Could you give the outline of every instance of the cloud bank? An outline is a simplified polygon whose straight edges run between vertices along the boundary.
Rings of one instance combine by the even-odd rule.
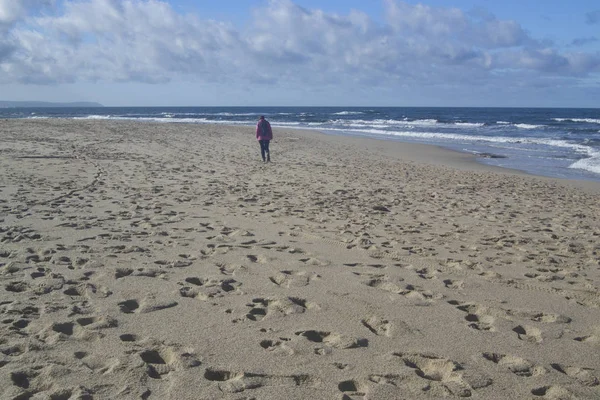
[[[522,86],[575,85],[600,73],[600,54],[572,51],[566,52],[533,37],[515,21],[498,19],[492,15],[467,13],[458,9],[412,5],[399,0],[384,1],[386,19],[384,23],[376,22],[363,12],[352,11],[346,15],[329,14],[317,9],[304,9],[287,0],[272,0],[264,9],[254,9],[249,27],[242,29],[227,22],[203,19],[195,15],[178,13],[167,2],[155,0],[66,0],[59,3],[53,0],[0,0],[0,83],[47,84],[86,82],[128,82],[161,83],[177,80],[213,83],[226,82],[244,85],[274,85],[327,87],[341,85],[417,87],[441,85],[505,85],[508,81]],[[597,22],[597,15],[591,12],[587,17],[589,23]]]

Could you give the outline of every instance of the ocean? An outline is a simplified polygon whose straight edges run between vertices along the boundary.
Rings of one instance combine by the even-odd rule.
[[[281,127],[316,130],[328,134],[360,136],[386,140],[431,144],[476,155],[481,163],[515,169],[538,175],[561,178],[600,181],[600,109],[556,108],[438,108],[416,107],[117,107],[83,108],[72,107],[68,108],[0,108],[0,118],[60,118],[97,120],[130,120],[169,123],[222,124],[254,126],[259,115],[265,115],[274,128]]]

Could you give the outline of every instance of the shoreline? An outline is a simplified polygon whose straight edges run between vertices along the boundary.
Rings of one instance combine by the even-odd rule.
[[[282,128],[277,126],[277,131],[285,134],[287,131],[317,135],[327,143],[336,143],[347,140],[351,143],[355,143],[370,152],[374,152],[399,161],[407,161],[434,166],[447,167],[458,170],[474,172],[486,172],[531,178],[549,182],[557,183],[572,187],[591,193],[600,193],[600,182],[591,180],[575,179],[552,177],[530,173],[526,171],[486,164],[479,161],[477,155],[445,147],[440,145],[405,142],[398,140],[382,139],[370,137],[362,137],[351,135],[331,134],[313,129]],[[212,125],[216,127],[227,126],[233,129],[244,128],[238,125]],[[251,126],[243,126],[251,130]]]
[[[591,180],[552,177],[530,173],[526,171],[486,164],[479,161],[477,156],[473,154],[448,148],[440,145],[405,142],[398,140],[381,139],[368,137],[359,137],[347,135],[333,135],[315,130],[305,130],[326,137],[338,137],[342,140],[352,140],[368,149],[383,153],[401,160],[408,160],[425,164],[450,167],[455,169],[476,172],[488,172],[519,176],[524,176],[551,182],[557,182],[593,193],[596,192],[600,193],[600,182]],[[303,128],[298,130],[304,132]]]
[[[50,117],[96,119],[127,119],[140,121],[229,124],[253,126],[260,112],[269,114],[275,123],[285,127],[318,129],[329,134],[360,135],[379,139],[431,144],[477,155],[480,163],[525,171],[530,174],[546,176],[559,179],[588,180],[600,183],[598,150],[592,136],[597,127],[597,116],[588,109],[556,109],[548,108],[520,109],[484,108],[480,110],[458,107],[411,107],[361,107],[351,110],[341,107],[157,107],[143,108],[114,107],[103,112],[80,108],[55,112],[38,111],[36,117]],[[27,117],[28,113],[24,111],[9,115]]]
[[[478,164],[472,157],[437,147],[339,137],[301,130],[275,130],[270,163],[262,163],[253,128],[218,125],[178,125],[123,121],[19,120],[0,124],[0,369],[0,398],[267,399],[409,398],[419,400],[468,397],[498,400],[536,397],[594,399],[600,397],[600,247],[600,207],[597,186],[509,172]]]
[[[474,154],[449,148],[442,145],[418,143],[393,139],[340,134],[333,134],[315,129],[286,127],[275,126],[274,128],[279,132],[285,133],[286,131],[321,135],[325,138],[340,138],[340,140],[349,140],[359,143],[368,149],[372,149],[396,158],[433,165],[446,166],[457,169],[475,172],[490,172],[533,177],[539,179],[565,183],[586,191],[600,191],[600,181],[583,179],[564,178],[541,175],[522,170],[487,164],[478,160],[478,156]],[[35,120],[45,120],[88,122],[100,122],[160,125],[172,123],[164,122],[124,120],[75,120],[67,118],[48,118],[44,117]],[[197,125],[203,127],[239,129],[253,131],[254,125],[220,124],[206,123],[198,124],[173,122],[174,125]],[[14,118],[5,120],[6,122],[15,120],[26,121],[32,121],[29,119]]]
[[[445,165],[458,169],[477,171],[485,171],[528,176],[564,182],[568,182],[575,187],[588,191],[600,190],[600,178],[594,179],[587,179],[567,178],[543,175],[523,170],[484,163],[478,155],[437,144],[423,143],[418,143],[396,139],[372,137],[366,137],[350,134],[330,133],[316,129],[287,127],[288,126],[273,126],[278,132],[295,131],[321,135],[328,137],[337,137],[360,142],[367,148],[372,148],[383,153],[390,153],[390,147],[396,148],[398,153],[404,159],[436,165]],[[245,129],[252,130],[255,125],[201,123],[141,121],[129,120],[75,120],[68,118],[56,118],[44,117],[36,120],[55,120],[89,122],[107,122],[151,124],[200,125],[200,126],[227,127],[234,129]],[[7,119],[4,121],[18,120],[26,121],[30,119],[20,118]],[[403,146],[414,150],[405,151],[398,148]],[[382,142],[386,144],[376,145],[370,142]],[[436,148],[440,151],[435,151],[431,148]]]

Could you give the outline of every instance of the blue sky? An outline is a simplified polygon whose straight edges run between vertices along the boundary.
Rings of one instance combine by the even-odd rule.
[[[150,0],[0,0],[0,100],[93,101],[115,106],[305,105],[376,106],[503,106],[526,107],[600,107],[600,3],[595,0],[535,0],[429,0],[420,2],[408,0],[238,0],[234,1]]]

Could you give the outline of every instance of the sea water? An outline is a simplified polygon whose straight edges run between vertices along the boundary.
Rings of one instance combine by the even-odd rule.
[[[274,128],[281,127],[312,129],[331,134],[364,136],[378,139],[431,144],[477,155],[480,162],[492,165],[515,169],[542,176],[600,181],[600,109],[556,108],[441,108],[411,107],[115,107],[81,108],[72,107],[68,108],[0,108],[0,118],[51,118],[133,120],[169,123],[222,124],[253,126],[260,115],[265,115]]]

